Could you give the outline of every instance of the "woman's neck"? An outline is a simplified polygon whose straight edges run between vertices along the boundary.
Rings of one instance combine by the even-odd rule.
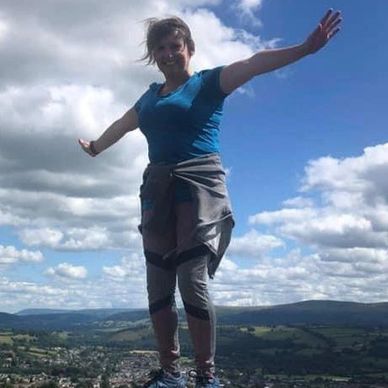
[[[192,75],[190,71],[186,71],[180,74],[170,74],[172,75],[165,74],[165,82],[163,86],[163,92],[167,93],[173,90],[174,90],[187,81],[191,76]]]

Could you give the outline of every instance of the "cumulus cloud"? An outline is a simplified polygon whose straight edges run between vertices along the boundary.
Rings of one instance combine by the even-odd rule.
[[[252,225],[259,224],[274,224],[286,221],[291,221],[298,222],[308,217],[314,217],[316,213],[315,209],[309,208],[296,208],[287,208],[275,211],[265,211],[248,217],[248,223]]]
[[[66,230],[66,233],[61,232],[60,230],[47,228],[37,229],[25,229],[20,231],[20,238],[26,245],[33,246],[42,246],[60,250],[96,250],[110,246],[107,231],[101,228],[96,227],[87,229],[81,228],[70,228]]]
[[[145,307],[147,303],[144,279],[141,279],[133,285],[129,284],[123,285],[107,278],[101,279],[72,279],[48,275],[49,283],[44,283],[13,280],[0,276],[0,289],[1,311],[16,312],[24,308],[65,308],[72,309],[95,308],[138,308]],[[58,282],[58,278],[66,282],[66,287],[63,287],[63,282]],[[107,295],[106,289],[109,289],[109,295]],[[143,280],[143,284],[139,281]],[[100,286],[104,283],[104,287]]]
[[[111,123],[125,113],[152,82],[163,79],[157,69],[136,62],[143,54],[144,27],[142,20],[152,16],[161,17],[173,14],[183,17],[191,27],[197,50],[193,60],[193,71],[231,62],[249,56],[257,49],[273,45],[275,41],[266,41],[243,30],[227,27],[207,6],[220,4],[221,0],[147,0],[142,2],[86,0],[82,2],[73,0],[52,2],[47,0],[21,3],[5,0],[0,5],[0,137],[0,227],[10,227],[27,247],[45,248],[50,256],[55,251],[86,251],[119,249],[127,252],[122,262],[103,267],[101,275],[110,288],[112,299],[105,303],[105,295],[87,279],[87,267],[79,267],[66,263],[49,267],[45,284],[3,279],[0,283],[1,301],[13,300],[14,306],[66,306],[70,307],[81,306],[146,305],[144,288],[140,287],[140,279],[144,280],[144,270],[141,266],[141,237],[137,229],[139,222],[139,202],[138,193],[142,172],[147,163],[147,151],[145,139],[139,131],[133,131],[117,144],[96,158],[90,158],[78,147],[77,138],[94,139]],[[69,282],[65,290],[56,287],[55,279],[84,280],[75,287]],[[12,256],[12,261],[24,262],[19,251],[18,259]],[[3,260],[11,260],[9,254],[2,256]],[[127,281],[137,286],[126,288]]]
[[[259,258],[269,251],[275,248],[281,247],[285,244],[278,238],[274,236],[261,234],[255,230],[251,230],[244,235],[240,237],[233,237],[230,246],[228,250],[229,254],[242,257],[246,257]]]
[[[138,232],[139,214],[138,188],[147,159],[146,142],[139,131],[130,132],[124,139],[96,158],[90,158],[79,149],[76,138],[94,139],[113,121],[125,112],[154,80],[161,80],[157,70],[135,62],[144,52],[140,43],[144,38],[142,20],[150,16],[181,15],[191,26],[197,49],[193,62],[193,70],[226,64],[250,55],[256,50],[277,45],[278,39],[267,41],[244,30],[228,27],[209,9],[197,7],[221,3],[216,0],[186,0],[129,2],[125,0],[102,2],[96,0],[51,2],[46,0],[22,3],[4,0],[0,12],[0,167],[0,225],[13,228],[22,243],[30,247],[67,251],[118,249],[127,251],[121,261],[103,266],[100,277],[91,279],[87,266],[75,266],[65,262],[47,269],[46,283],[0,278],[1,310],[15,311],[16,306],[43,307],[143,307],[147,305],[145,284],[144,263],[141,257],[141,237]],[[271,304],[310,298],[322,298],[372,301],[386,299],[388,226],[387,144],[365,148],[363,155],[343,158],[328,156],[311,161],[307,164],[299,195],[285,200],[279,209],[253,214],[248,221],[250,227],[267,228],[265,234],[252,230],[241,236],[233,238],[228,255],[222,262],[211,287],[217,304]],[[40,252],[1,246],[0,264],[38,263],[44,259]],[[262,0],[241,0],[234,3],[247,23],[257,23]],[[57,279],[67,280],[66,288],[57,285]],[[293,250],[294,241],[304,247],[302,251]],[[111,291],[106,299],[106,287]]]
[[[144,260],[141,255],[135,253],[130,256],[122,258],[120,264],[112,266],[103,266],[102,270],[104,275],[113,280],[120,281],[125,281],[134,282],[138,283],[140,279],[144,278],[145,274],[145,269]]]
[[[29,251],[25,249],[18,250],[13,246],[6,246],[0,245],[0,265],[5,264],[13,264],[18,262],[31,263],[36,263],[40,262],[44,260],[43,254],[39,251]]]
[[[388,249],[364,248],[348,248],[346,249],[330,249],[322,250],[319,254],[320,262],[321,260],[322,271],[326,273],[331,272],[333,276],[341,277],[340,276],[355,278],[366,279],[374,278],[375,285],[379,285],[381,279],[386,279],[385,275],[388,269]]]
[[[298,250],[292,250],[282,257],[265,257],[253,266],[237,265],[231,259],[227,258],[222,262],[214,280],[210,282],[211,293],[216,305],[272,305],[310,299],[323,299],[371,302],[386,300],[386,284],[388,280],[387,261],[386,251],[355,251],[351,249],[347,251],[323,251],[318,253],[306,254]]]
[[[361,155],[343,158],[324,157],[308,162],[301,186],[302,197],[295,197],[283,202],[284,208],[278,210],[261,212],[249,217],[250,224],[269,228],[275,236],[295,241],[313,252],[308,255],[303,255],[293,268],[306,271],[309,285],[317,284],[321,290],[320,295],[332,298],[351,297],[355,300],[384,300],[387,296],[383,285],[387,281],[388,255],[388,186],[385,178],[388,173],[388,143],[366,148]]]
[[[306,219],[297,224],[295,223],[282,224],[281,231],[291,237],[296,238],[302,241],[320,246],[333,247],[388,247],[388,232],[384,231],[375,231],[371,222],[366,216],[357,215],[346,213],[336,213],[336,209],[331,209],[331,214],[327,215],[319,215],[315,218]]]
[[[226,266],[223,261],[215,278],[210,284],[212,293],[216,304],[223,305],[263,305],[292,302],[292,301],[310,298],[328,298],[330,294],[329,290],[320,286],[321,274],[317,269],[317,259],[310,256],[304,256],[298,251],[291,251],[283,257],[264,257],[253,266],[237,266],[229,257],[225,258]]]
[[[298,205],[299,199],[294,207],[295,199],[285,202],[286,208],[270,212],[263,212],[250,216],[250,224],[277,224],[280,231],[289,236],[319,246],[352,248],[350,247],[369,248],[388,248],[388,186],[385,179],[381,179],[388,172],[388,144],[383,144],[372,147],[367,147],[360,156],[337,159],[333,157],[325,157],[310,161],[306,167],[302,183],[301,190],[304,194],[304,202],[309,206],[302,208]],[[313,197],[309,200],[307,194],[314,195],[319,194],[318,203],[314,205]]]
[[[266,42],[243,31],[227,27],[210,11],[197,6],[214,4],[218,1],[179,1],[169,2],[149,0],[141,3],[122,1],[107,4],[92,0],[81,4],[72,1],[52,3],[43,0],[21,7],[13,1],[2,2],[0,22],[2,42],[0,53],[4,71],[0,72],[0,125],[2,129],[0,147],[0,224],[24,228],[19,233],[24,242],[30,245],[50,247],[54,249],[90,249],[94,243],[98,248],[105,244],[118,247],[128,247],[126,234],[136,234],[139,217],[138,189],[142,172],[147,162],[146,141],[139,131],[131,132],[126,138],[96,158],[91,158],[82,152],[77,143],[77,137],[95,138],[111,123],[125,112],[145,90],[150,82],[161,78],[156,69],[135,62],[144,52],[140,43],[144,37],[142,20],[150,16],[163,16],[174,13],[185,18],[191,27],[198,48],[192,65],[196,70],[234,61],[249,55],[258,47],[264,47]],[[55,232],[46,240],[42,234],[45,228]],[[34,36],[34,48],[25,44]],[[91,236],[86,239],[85,230],[91,226]],[[139,246],[139,237],[135,242],[133,238],[129,244]]]
[[[5,39],[6,35],[7,34],[9,29],[8,25],[5,20],[2,19],[0,14],[0,42]]]
[[[45,272],[46,275],[53,276],[57,277],[61,279],[69,279],[76,280],[85,279],[87,275],[87,270],[85,267],[81,266],[75,266],[68,263],[62,263],[57,266],[48,268]]]
[[[299,196],[285,200],[282,204],[286,207],[295,208],[309,208],[313,207],[314,203],[312,199]]]
[[[302,189],[307,190],[315,188],[320,188],[326,191],[337,190],[335,191],[356,192],[362,191],[365,194],[383,195],[385,198],[388,190],[388,184],[385,180],[381,179],[386,171],[388,160],[387,149],[388,151],[388,143],[365,148],[362,155],[358,156],[339,159],[329,156],[320,158],[309,162],[305,170],[305,177]]]
[[[197,7],[219,4],[219,0],[186,0],[129,2],[125,0],[102,2],[96,0],[51,2],[46,0],[22,3],[6,0],[0,6],[0,137],[0,226],[13,228],[22,243],[30,247],[43,247],[49,250],[76,251],[123,249],[141,256],[141,237],[137,229],[139,222],[139,207],[138,188],[141,182],[141,174],[147,163],[147,151],[145,139],[139,131],[130,132],[124,139],[96,158],[90,158],[78,147],[77,138],[93,139],[128,109],[153,81],[162,79],[157,69],[136,62],[143,54],[144,25],[141,21],[150,16],[165,17],[168,13],[182,16],[191,26],[197,49],[193,64],[194,70],[228,63],[249,55],[259,47],[264,47],[267,42],[246,32],[226,27],[211,11]],[[48,279],[83,279],[80,291],[70,288],[65,292],[56,288],[55,284],[49,285],[3,280],[3,284],[10,286],[2,301],[9,300],[11,293],[16,292],[19,300],[13,299],[14,305],[47,306],[105,305],[104,296],[84,279],[86,268],[62,264],[48,269]],[[124,289],[118,280],[130,279],[135,284],[141,268],[133,267],[129,258],[119,264],[104,267],[102,275],[112,287],[112,303],[145,304],[145,290]],[[3,261],[23,261],[8,254],[2,256]]]
[[[251,23],[256,26],[258,27],[262,26],[262,22],[256,14],[256,13],[261,7],[263,3],[263,0],[237,0],[236,5],[237,10],[240,11],[240,17],[244,20]]]

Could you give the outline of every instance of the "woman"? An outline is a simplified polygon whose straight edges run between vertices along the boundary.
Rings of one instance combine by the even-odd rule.
[[[150,163],[144,173],[140,190],[142,218],[139,228],[142,234],[147,271],[147,285],[150,314],[158,344],[161,369],[146,386],[151,387],[185,387],[187,381],[179,369],[178,319],[174,297],[177,279],[185,310],[195,353],[196,371],[196,387],[219,387],[220,383],[215,374],[215,313],[207,290],[207,275],[212,278],[229,243],[234,222],[225,184],[225,175],[220,161],[218,137],[224,99],[232,92],[255,76],[285,66],[319,50],[339,31],[340,13],[329,10],[322,19],[319,25],[304,43],[292,47],[261,51],[249,58],[231,64],[193,74],[190,70],[190,61],[196,49],[188,26],[178,17],[149,21],[147,33],[147,53],[143,59],[156,64],[165,77],[165,82],[161,84],[153,83],[128,112],[113,124],[95,141],[78,140],[81,146],[90,156],[95,156],[113,144],[128,132],[140,127],[148,142]]]

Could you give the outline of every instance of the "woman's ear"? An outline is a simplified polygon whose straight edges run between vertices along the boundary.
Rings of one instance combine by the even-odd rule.
[[[188,46],[189,50],[190,56],[193,56],[195,53],[195,44],[193,40],[192,40]]]

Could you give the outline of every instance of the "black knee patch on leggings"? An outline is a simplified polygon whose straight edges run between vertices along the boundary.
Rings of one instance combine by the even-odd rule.
[[[144,250],[144,254],[147,261],[152,264],[156,266],[165,270],[170,270],[174,269],[174,264],[172,258],[163,259],[163,256],[147,250]]]
[[[187,261],[198,257],[207,255],[210,251],[208,247],[203,244],[183,252],[176,258],[176,266],[178,266],[183,263]]]
[[[166,307],[171,306],[175,306],[175,299],[174,294],[170,294],[172,295],[169,295],[165,298],[157,301],[149,305],[149,310],[150,314],[153,314],[157,312]]]
[[[210,320],[210,316],[208,310],[196,307],[183,301],[185,310],[186,312],[187,313],[194,317],[203,320],[208,321]]]

